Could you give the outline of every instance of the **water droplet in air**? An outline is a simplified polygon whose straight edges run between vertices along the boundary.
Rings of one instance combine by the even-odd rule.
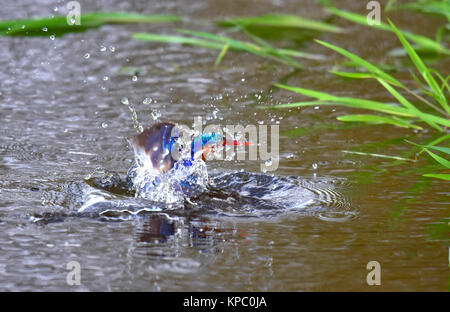
[[[143,103],[144,105],[148,105],[152,103],[153,102],[152,98],[145,98],[143,101]]]
[[[85,59],[89,59],[90,55],[89,53],[85,53],[84,56]]]
[[[127,97],[123,97],[121,100],[121,103],[125,105],[128,105],[129,103],[128,98]]]
[[[106,47],[102,45],[100,47],[100,51],[102,52],[106,51]]]
[[[54,7],[53,10],[55,12],[59,11],[58,10],[58,7]]]
[[[318,164],[317,163],[313,163],[312,166],[313,170],[316,170],[318,168]]]
[[[55,40],[55,35],[51,35],[50,38],[51,40]]]
[[[26,29],[24,28],[27,26],[23,25],[21,27],[22,29]]]
[[[109,46],[109,50],[112,52],[115,52],[115,47],[113,46]]]
[[[132,78],[132,82],[133,80],[134,82],[138,80],[137,76],[133,76]]]
[[[49,30],[45,27],[44,27],[41,29],[45,32],[47,32]]]
[[[152,117],[155,121],[156,120],[160,117],[161,117],[161,115],[160,111],[156,110],[153,110],[152,113]]]
[[[103,122],[101,126],[103,127],[101,128],[107,128],[108,126],[109,125],[105,122]]]
[[[108,76],[104,76],[102,79],[105,81],[106,81],[110,78]]]
[[[268,167],[272,166],[272,159],[271,158],[265,161],[265,166]]]

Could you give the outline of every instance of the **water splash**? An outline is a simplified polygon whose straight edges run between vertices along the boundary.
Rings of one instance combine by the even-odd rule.
[[[135,197],[142,198],[157,202],[169,204],[182,202],[187,197],[197,196],[207,189],[208,175],[206,164],[200,160],[193,161],[191,166],[185,166],[182,160],[178,161],[167,173],[160,173],[154,169],[149,157],[141,151],[135,149],[136,165],[129,170],[128,175],[132,183],[132,188],[135,192]]]
[[[137,115],[137,113],[134,107],[129,101],[127,97],[123,97],[121,100],[121,102],[122,104],[127,106],[129,109],[131,113],[131,117],[133,124],[133,125],[136,130],[138,134],[142,132],[143,132],[143,127],[138,120]]]

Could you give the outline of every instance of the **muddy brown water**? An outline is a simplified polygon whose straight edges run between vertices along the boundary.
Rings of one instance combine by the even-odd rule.
[[[342,58],[308,40],[299,49],[325,55],[325,61],[300,60],[306,69],[299,72],[248,54],[229,52],[219,68],[213,69],[218,52],[183,46],[141,42],[129,37],[135,31],[173,33],[174,24],[109,26],[61,37],[0,38],[0,289],[10,291],[113,291],[126,290],[149,291],[430,291],[445,291],[449,282],[449,212],[448,183],[423,177],[424,169],[433,169],[433,162],[424,156],[416,163],[406,162],[393,165],[393,160],[344,154],[341,150],[359,150],[391,155],[403,155],[410,148],[402,139],[418,141],[435,138],[432,133],[418,133],[388,126],[342,125],[334,117],[355,111],[342,108],[326,107],[271,111],[257,109],[260,104],[270,105],[304,99],[294,94],[270,88],[272,84],[288,77],[287,83],[331,93],[387,101],[393,101],[374,81],[345,81],[326,72]],[[125,175],[134,157],[126,140],[135,133],[128,108],[120,102],[126,96],[136,109],[138,119],[144,126],[153,123],[152,113],[161,113],[160,119],[191,125],[195,115],[218,124],[280,124],[279,168],[274,172],[261,174],[260,161],[215,161],[208,163],[208,171],[227,192],[245,192],[251,198],[244,203],[237,199],[230,207],[211,193],[182,209],[149,213],[123,219],[75,214],[86,201],[85,176],[99,166]],[[84,11],[127,11],[154,14],[179,14],[192,20],[175,26],[208,31],[224,31],[198,20],[209,18],[255,15],[275,12],[296,14],[317,19],[327,16],[314,1],[177,1],[80,1]],[[335,20],[350,32],[345,35],[319,34],[319,38],[339,45],[375,62],[397,62],[386,58],[386,52],[399,45],[393,35]],[[56,14],[63,11],[66,2],[52,3],[48,1],[20,1],[1,4],[1,19],[23,18]],[[399,26],[431,37],[439,21],[411,13],[391,14]],[[367,286],[367,265],[372,260],[381,264],[381,286]],[[66,282],[69,261],[79,261],[81,268],[81,285],[69,286]],[[356,12],[365,12],[365,2],[341,1],[340,6]],[[292,209],[303,197],[315,200],[312,209]],[[434,64],[445,76],[449,73],[449,61],[441,60]],[[147,203],[129,197],[122,197],[127,204],[145,208]],[[138,68],[137,80],[133,81],[129,68]],[[398,73],[405,83],[411,84],[407,74]],[[152,98],[152,103],[143,105],[144,98]],[[298,188],[283,188],[290,183]]]

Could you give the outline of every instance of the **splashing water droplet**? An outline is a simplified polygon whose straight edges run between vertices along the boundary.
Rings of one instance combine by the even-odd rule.
[[[318,168],[318,164],[317,163],[313,163],[312,166],[313,170],[316,170]]]
[[[107,128],[108,126],[109,125],[105,122],[103,122],[101,126],[103,127],[101,128]]]
[[[153,102],[152,98],[145,98],[143,101],[143,103],[144,105],[148,105],[152,103]]]
[[[85,59],[89,59],[90,55],[89,53],[85,53],[84,56]]]
[[[104,76],[102,79],[105,81],[109,80],[109,77],[108,76]]]
[[[51,40],[55,40],[55,35],[51,35],[50,38]]]
[[[155,121],[156,120],[162,115],[160,111],[156,110],[153,110],[152,113],[152,117]]]
[[[129,102],[127,97],[124,97],[121,99],[121,103],[125,105],[129,105]]]
[[[115,52],[115,47],[113,46],[109,46],[109,50],[112,52]]]
[[[133,82],[136,82],[138,80],[137,76],[133,76],[132,79]]]
[[[55,12],[59,11],[58,10],[58,7],[54,7],[53,10]]]
[[[127,97],[123,97],[120,102],[128,107],[132,115],[131,117],[132,119],[133,125],[137,132],[138,133],[140,133],[144,131],[143,127],[139,122],[137,118],[137,114],[135,109],[131,103],[129,101]]]
[[[105,52],[106,51],[106,47],[102,45],[101,44],[100,49],[101,52]]]

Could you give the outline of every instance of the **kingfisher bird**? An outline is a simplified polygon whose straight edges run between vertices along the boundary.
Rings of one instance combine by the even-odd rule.
[[[199,159],[206,161],[207,156],[214,153],[214,146],[239,145],[251,145],[247,142],[232,140],[227,140],[219,134],[213,133],[202,133],[193,138],[190,144],[190,157],[179,159],[173,155],[173,152],[182,153],[182,150],[175,148],[175,144],[179,138],[179,133],[174,123],[170,122],[159,122],[147,128],[139,134],[133,137],[132,142],[134,148],[137,155],[142,155],[149,158],[152,168],[158,173],[164,173],[172,169],[177,161],[182,161],[184,166],[188,167],[192,165],[193,161]],[[145,162],[145,159],[140,159]]]
[[[174,190],[180,190],[184,195],[194,194],[197,184],[201,184],[201,175],[197,170],[198,161],[206,161],[208,155],[214,153],[215,146],[236,145],[251,145],[247,142],[242,142],[234,140],[226,140],[220,134],[212,133],[202,133],[193,138],[190,142],[190,146],[184,146],[179,141],[180,136],[176,124],[169,122],[159,122],[147,128],[142,132],[131,139],[131,143],[135,153],[135,162],[129,169],[124,180],[117,173],[101,168],[90,174],[86,181],[90,186],[120,194],[142,194],[138,196],[145,197],[150,192],[149,197],[155,199],[157,195],[166,196],[159,189],[161,181],[171,181]],[[183,172],[188,175],[168,176],[162,176],[175,167],[177,173]],[[186,148],[190,147],[190,151]]]

